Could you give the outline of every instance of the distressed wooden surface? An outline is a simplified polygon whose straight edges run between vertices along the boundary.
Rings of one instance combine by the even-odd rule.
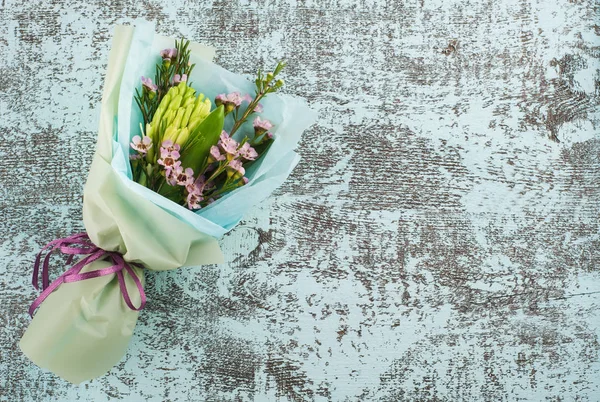
[[[0,401],[313,401],[532,401],[600,401],[600,276],[599,272],[600,150],[600,36],[598,3],[590,0],[568,2],[455,0],[385,1],[141,1],[2,1],[0,7],[0,276]],[[181,35],[218,47],[218,62],[228,69],[250,75],[255,67],[285,57],[289,62],[286,91],[305,97],[319,113],[318,124],[305,133],[299,150],[304,158],[290,181],[221,241],[227,263],[149,275],[148,302],[125,359],[105,376],[76,388],[32,365],[18,350],[17,342],[29,322],[26,310],[36,294],[30,284],[31,263],[37,250],[50,239],[81,230],[81,192],[94,148],[101,90],[113,26],[139,17],[154,20],[162,34]]]

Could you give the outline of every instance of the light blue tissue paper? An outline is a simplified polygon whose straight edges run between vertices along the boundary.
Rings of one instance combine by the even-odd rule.
[[[145,187],[133,182],[129,159],[129,145],[133,136],[140,135],[140,124],[142,116],[134,100],[135,88],[141,85],[140,76],[154,77],[155,65],[161,61],[159,54],[160,50],[174,46],[173,40],[154,33],[154,25],[145,21],[137,21],[125,69],[119,97],[117,138],[113,145],[113,156],[112,165],[129,188],[200,231],[218,238],[234,227],[251,207],[265,199],[286,180],[301,157],[294,151],[303,132],[316,121],[316,113],[309,108],[303,100],[288,95],[276,94],[269,94],[261,102],[264,108],[264,113],[257,114],[275,124],[272,130],[274,141],[268,151],[246,171],[249,183],[229,193],[210,205],[197,211],[192,211],[165,198]],[[202,57],[198,57],[193,50],[200,49],[206,54],[207,47],[192,42],[190,60],[197,65],[188,79],[195,90],[199,93],[204,93],[212,102],[217,94],[237,91],[254,95],[255,85],[242,76],[226,70]],[[253,131],[252,122],[248,120],[235,135],[238,140],[246,134],[250,136]],[[232,119],[229,115],[224,122],[226,131],[232,126]]]

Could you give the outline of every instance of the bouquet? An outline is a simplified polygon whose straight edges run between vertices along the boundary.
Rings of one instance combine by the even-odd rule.
[[[167,270],[188,266],[224,262],[217,240],[237,224],[247,210],[264,199],[288,177],[300,158],[294,151],[302,132],[314,122],[315,116],[302,100],[276,93],[285,85],[280,75],[286,64],[280,61],[271,73],[259,71],[253,83],[212,63],[214,49],[184,40],[176,40],[155,35],[152,24],[140,21],[135,28],[123,26],[116,27],[109,59],[102,101],[97,148],[84,190],[83,220],[86,232],[51,241],[35,259],[32,285],[38,288],[41,275],[42,292],[29,309],[33,319],[20,342],[21,349],[34,363],[73,383],[78,383],[103,375],[123,357],[136,324],[139,312],[145,306],[144,277],[146,270]],[[66,254],[67,271],[51,282],[49,272],[53,254]]]

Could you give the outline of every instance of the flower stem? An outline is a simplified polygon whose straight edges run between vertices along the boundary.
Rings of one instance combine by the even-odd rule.
[[[207,183],[217,178],[220,174],[224,172],[228,164],[229,163],[224,163],[226,164],[219,164],[219,166],[216,170],[210,177],[208,180],[206,180]]]
[[[234,134],[254,111],[254,110],[259,102],[265,94],[261,92],[257,96],[248,106],[243,114],[241,119],[237,120],[237,114],[236,112],[235,120],[234,124],[229,135],[233,136]]]
[[[155,191],[158,193],[160,193],[160,191],[165,183],[166,183],[166,180],[163,181],[162,180],[157,190]]]

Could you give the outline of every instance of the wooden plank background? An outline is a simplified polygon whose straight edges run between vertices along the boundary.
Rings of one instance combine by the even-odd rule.
[[[595,0],[561,1],[408,0],[132,1],[1,0],[0,15],[0,401],[538,401],[600,401],[600,252],[600,134],[600,48],[599,5]],[[159,33],[190,38],[218,47],[217,61],[226,68],[250,76],[256,67],[287,58],[286,91],[306,98],[319,115],[318,123],[304,134],[299,151],[304,157],[290,180],[221,241],[227,263],[149,275],[148,304],[141,317],[127,355],[109,374],[75,388],[29,363],[16,346],[29,321],[26,311],[36,294],[29,283],[34,255],[46,241],[81,230],[81,193],[95,144],[101,92],[113,25],[137,18],[156,21]]]

